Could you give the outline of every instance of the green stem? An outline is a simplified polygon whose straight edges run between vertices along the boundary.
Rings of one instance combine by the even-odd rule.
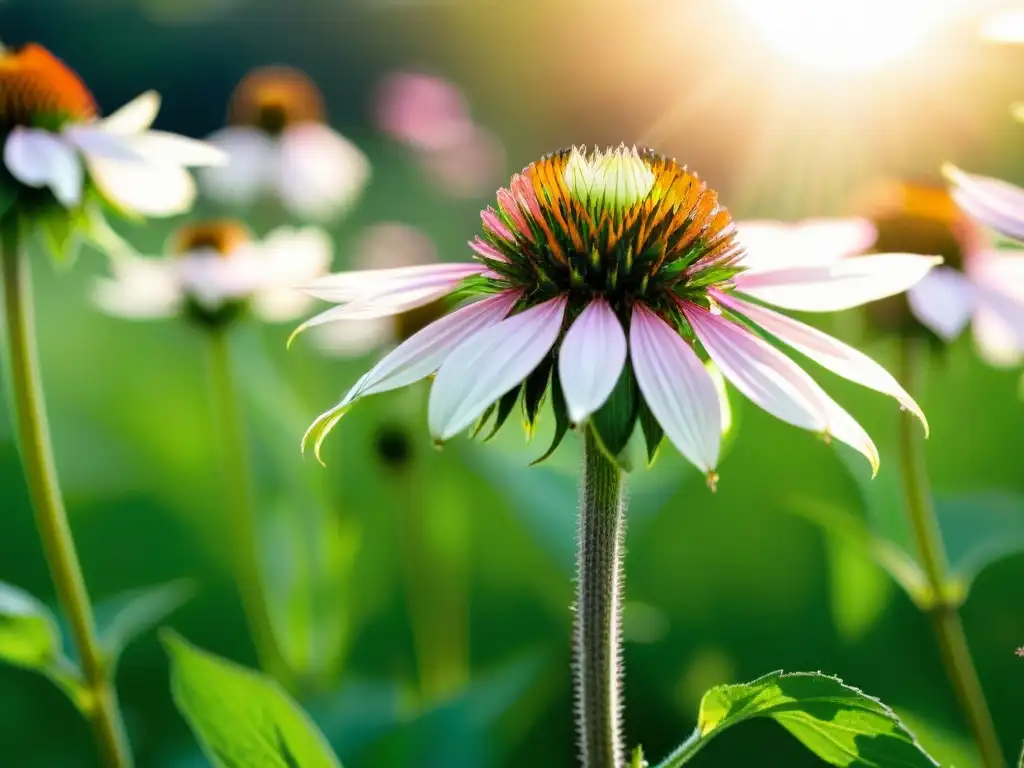
[[[209,329],[211,387],[220,438],[230,535],[233,546],[234,573],[255,648],[262,667],[281,682],[287,682],[289,670],[276,640],[263,577],[259,532],[256,520],[244,426],[237,402],[226,328]]]
[[[1006,764],[999,741],[970,652],[956,603],[950,600],[947,587],[949,580],[947,560],[929,488],[918,425],[914,416],[906,411],[900,414],[900,451],[902,475],[907,512],[931,597],[926,609],[935,632],[946,673],[987,768],[1005,768]],[[912,394],[917,390],[923,367],[923,349],[908,340],[902,345],[902,377],[905,388]]]
[[[707,738],[702,738],[699,729],[696,729],[689,738],[659,764],[654,768],[678,768],[687,762],[709,743],[718,730],[713,730]]]
[[[92,728],[103,764],[112,768],[127,768],[132,762],[113,682],[97,636],[93,613],[61,496],[47,425],[36,343],[30,272],[27,254],[20,244],[19,222],[16,215],[10,214],[0,220],[0,248],[2,261],[5,320],[14,417],[23,468],[35,512],[36,522],[46,559],[61,607],[68,620],[81,663],[84,689],[85,713]]]
[[[625,528],[624,480],[621,471],[602,451],[590,427],[585,429],[583,448],[584,473],[581,488],[581,503],[578,531],[578,580],[575,613],[574,661],[577,728],[582,765],[586,768],[620,768],[625,765],[622,729],[621,609]]]

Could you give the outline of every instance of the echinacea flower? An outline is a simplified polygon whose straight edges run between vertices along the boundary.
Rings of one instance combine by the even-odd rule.
[[[206,171],[199,177],[204,192],[212,198],[231,205],[247,205],[264,196],[277,197],[288,212],[301,218],[323,220],[341,213],[353,203],[365,186],[370,174],[369,160],[354,144],[325,124],[325,112],[322,97],[315,84],[301,71],[288,67],[266,67],[251,71],[237,86],[230,102],[227,127],[208,137],[210,142],[224,150],[231,158],[225,167]]]
[[[241,223],[225,220],[186,225],[172,238],[169,257],[135,257],[113,262],[114,277],[97,279],[92,296],[98,307],[109,314],[131,319],[150,319],[184,315],[205,324],[217,325],[233,319],[248,305],[260,319],[271,323],[294,319],[308,309],[309,296],[295,288],[323,274],[331,262],[331,243],[326,234],[315,227],[300,228],[282,227],[274,230],[261,241],[256,241]]]
[[[16,206],[25,219],[44,223],[55,219],[78,222],[82,211],[90,202],[102,202],[127,215],[166,216],[186,212],[195,199],[195,185],[187,167],[216,165],[225,161],[223,153],[205,143],[166,132],[150,130],[161,102],[154,92],[147,92],[106,118],[101,118],[94,97],[76,73],[39,44],[0,51],[0,132],[3,136],[3,165],[16,183],[8,182],[3,194],[4,206]]]
[[[955,185],[951,195],[944,187],[903,182],[887,185],[877,192],[873,217],[879,232],[875,249],[895,249],[941,255],[945,261],[906,293],[906,303],[912,316],[943,341],[953,341],[970,322],[978,353],[992,365],[1006,366],[1018,362],[1024,349],[1024,251],[999,248],[977,222],[1013,235],[1012,216],[1007,218],[1004,206],[1012,200],[1013,188],[1003,182],[972,176],[953,169],[948,172]],[[886,324],[902,312],[898,307],[881,305],[871,310],[873,322]],[[1016,234],[1024,236],[1024,214]],[[1024,192],[1018,191],[1023,202]]]
[[[436,373],[429,401],[429,428],[438,443],[466,430],[492,410],[506,417],[522,390],[527,420],[532,422],[549,383],[560,439],[568,425],[588,422],[608,455],[618,457],[639,422],[652,456],[663,435],[714,483],[723,425],[719,395],[700,355],[704,352],[742,394],[782,421],[847,442],[878,466],[877,449],[860,425],[799,367],[763,337],[768,334],[846,378],[891,395],[923,420],[919,407],[884,369],[857,351],[815,329],[757,303],[813,311],[840,310],[908,289],[936,264],[935,258],[902,254],[874,255],[809,266],[748,265],[730,216],[711,189],[684,167],[654,151],[621,148],[606,150],[561,150],[529,165],[497,194],[498,205],[482,211],[483,235],[471,243],[476,262],[331,275],[312,285],[312,295],[342,304],[308,321],[304,327],[335,321],[392,315],[450,294],[474,299],[409,338],[364,375],[338,404],[318,418],[306,433],[318,453],[324,437],[359,398],[401,387]]]
[[[440,302],[435,302],[397,315],[326,324],[315,327],[312,335],[316,346],[327,354],[343,357],[359,356],[376,349],[404,341],[445,312]],[[354,247],[354,266],[361,270],[375,270],[436,264],[438,259],[437,252],[433,242],[424,232],[412,226],[396,222],[387,222],[370,226],[359,237]]]

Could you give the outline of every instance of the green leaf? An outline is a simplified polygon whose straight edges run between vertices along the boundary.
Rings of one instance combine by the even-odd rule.
[[[650,465],[654,463],[664,437],[664,431],[660,424],[651,412],[644,399],[640,404],[639,419],[645,440],[648,463]]]
[[[57,620],[48,608],[30,594],[12,585],[0,582],[0,659],[14,665],[31,669],[44,670],[51,666],[60,657],[62,644]]]
[[[835,678],[818,673],[792,673],[774,672],[747,684],[724,685],[713,688],[705,694],[701,702],[697,728],[687,741],[661,764],[659,768],[673,768],[685,764],[713,738],[729,727],[756,717],[768,717],[780,724],[816,755],[830,765],[861,768],[923,768],[939,765],[924,750],[890,707]]]
[[[139,636],[157,625],[191,598],[195,592],[194,584],[186,580],[178,580],[121,594],[100,603],[95,608],[95,617],[101,645],[110,664],[115,666],[122,651]]]
[[[521,386],[516,386],[505,394],[498,403],[497,411],[495,421],[490,431],[484,440],[486,442],[492,439],[498,432],[504,424],[513,410],[520,393]]]
[[[633,434],[639,413],[640,397],[631,366],[626,365],[610,397],[600,409],[591,416],[590,423],[601,445],[612,459],[617,461]]]
[[[340,764],[329,748],[323,736],[304,712],[273,680],[197,648],[173,632],[164,631],[161,636],[172,663],[171,689],[174,702],[190,726],[214,768],[340,768]]]
[[[548,355],[541,363],[526,379],[523,385],[523,411],[528,433],[531,436],[543,399],[548,387],[548,383],[555,360],[554,356]]]
[[[564,393],[561,383],[557,365],[553,367],[551,378],[551,402],[555,420],[554,434],[550,446],[543,455],[531,462],[531,466],[542,463],[552,455],[562,442],[570,426],[568,416]]]
[[[637,746],[634,750],[631,759],[629,768],[648,768],[648,764],[644,757],[643,751],[641,746]]]

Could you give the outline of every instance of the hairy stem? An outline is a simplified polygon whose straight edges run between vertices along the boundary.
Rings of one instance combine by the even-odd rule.
[[[261,565],[259,529],[257,525],[243,421],[238,407],[227,330],[223,328],[209,329],[211,387],[220,438],[229,527],[233,552],[234,568],[237,584],[257,655],[263,668],[281,682],[288,682],[289,671],[276,640]]]
[[[82,667],[85,713],[92,729],[103,764],[112,768],[128,768],[132,760],[112,679],[98,639],[92,609],[62,499],[48,430],[37,352],[28,257],[21,245],[17,215],[10,213],[0,221],[6,341],[13,401],[13,414],[24,473],[35,513],[38,532],[60,605],[67,619]]]
[[[578,580],[575,613],[574,659],[576,716],[581,761],[584,768],[619,768],[625,764],[621,719],[621,611],[625,525],[624,479],[621,470],[604,454],[591,430],[586,427],[583,448],[584,473],[581,488],[581,502],[578,531]]]
[[[986,768],[1005,768],[1006,764],[998,738],[971,655],[957,607],[948,597],[948,564],[926,474],[919,427],[914,416],[905,410],[900,416],[900,456],[906,508],[922,566],[931,594],[927,612],[932,623],[947,676],[954,690],[960,707],[968,722]],[[911,341],[904,341],[902,349],[902,383],[912,395],[917,390],[923,365],[922,355],[924,351]]]

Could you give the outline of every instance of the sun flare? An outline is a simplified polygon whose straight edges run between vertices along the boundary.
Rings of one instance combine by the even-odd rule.
[[[806,0],[732,0],[736,6],[767,44],[780,53],[810,68],[821,71],[846,73],[873,70],[912,54],[957,0],[861,0],[857,2]]]

